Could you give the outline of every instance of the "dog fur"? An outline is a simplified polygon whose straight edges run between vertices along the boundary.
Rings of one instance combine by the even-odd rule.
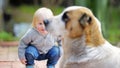
[[[104,38],[101,31],[101,26],[100,22],[93,14],[90,9],[86,8],[87,7],[77,6],[73,6],[66,8],[61,14],[57,16],[52,19],[49,20],[49,24],[46,26],[48,30],[49,31],[54,34],[58,35],[62,35],[64,38],[63,49],[64,53],[62,57],[60,63],[60,67],[58,68],[120,68],[120,49],[114,46],[113,46],[106,40]]]

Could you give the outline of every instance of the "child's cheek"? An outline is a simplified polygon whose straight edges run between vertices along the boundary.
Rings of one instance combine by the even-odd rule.
[[[38,30],[41,31],[41,27],[38,27]]]
[[[38,25],[37,26],[37,30],[40,30],[41,27]]]

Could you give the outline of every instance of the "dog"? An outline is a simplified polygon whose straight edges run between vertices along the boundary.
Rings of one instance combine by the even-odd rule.
[[[103,37],[101,28],[101,24],[99,20],[97,19],[89,8],[81,6],[72,6],[67,8],[62,12],[62,13],[58,15],[51,19],[48,19],[48,23],[49,22],[46,27],[47,30],[51,33],[57,35],[62,35],[64,37],[63,50],[64,52],[62,56],[60,61],[60,65],[59,68],[120,68],[120,49],[117,47],[113,46]]]

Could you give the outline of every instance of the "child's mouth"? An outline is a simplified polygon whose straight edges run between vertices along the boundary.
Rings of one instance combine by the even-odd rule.
[[[45,29],[40,30],[43,31],[45,31]]]

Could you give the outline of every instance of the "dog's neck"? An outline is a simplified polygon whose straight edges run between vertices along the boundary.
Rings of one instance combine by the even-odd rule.
[[[66,36],[65,37],[64,39],[64,43],[63,47],[66,53],[75,54],[77,54],[83,52],[84,48],[85,50],[86,45],[85,40],[85,36],[83,36],[80,38],[73,39]],[[68,51],[69,51],[69,52],[68,53]]]
[[[105,42],[102,44],[97,45],[99,46],[94,46],[94,44],[90,44],[86,43],[86,36],[84,35],[79,38],[74,39],[70,38],[67,36],[64,37],[64,43],[63,47],[66,53],[69,53],[72,55],[79,55],[77,54],[81,55],[83,52],[87,52],[84,50],[88,49],[86,50],[94,48],[101,46],[101,47],[105,45],[107,41],[103,41]],[[94,43],[99,42],[99,40],[95,40],[96,41],[91,41]],[[109,46],[110,45],[111,47],[111,44],[107,45]],[[95,37],[98,38],[99,39],[99,37]],[[70,52],[68,52],[68,51],[69,51]]]
[[[68,61],[75,62],[73,61],[77,62],[75,61],[80,62],[84,62],[93,61],[102,60],[100,59],[105,58],[109,57],[110,54],[112,54],[116,48],[112,46],[111,45],[109,42],[105,41],[105,43],[99,46],[94,46],[96,47],[89,45],[87,45],[85,41],[85,38],[87,37],[83,36],[81,38],[71,39],[67,37],[64,39],[64,45],[63,46],[64,50],[64,54],[67,56],[64,56],[68,59],[69,57],[70,60]],[[114,49],[114,50],[112,49],[113,47]]]

